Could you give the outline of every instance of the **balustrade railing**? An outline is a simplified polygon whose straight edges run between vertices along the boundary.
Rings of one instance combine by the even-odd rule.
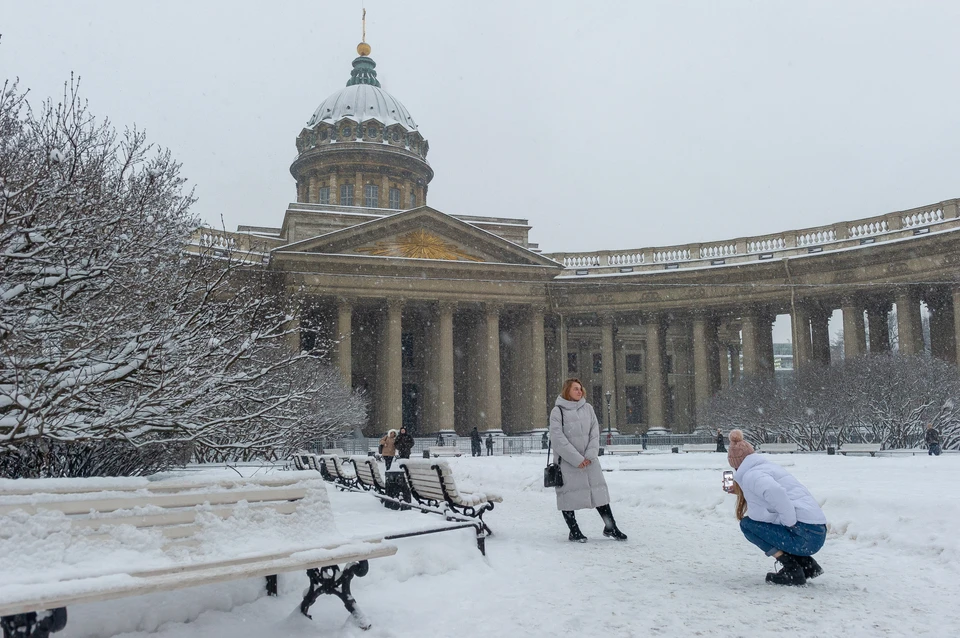
[[[960,227],[957,198],[935,204],[873,217],[781,233],[714,242],[665,247],[650,247],[618,251],[598,251],[586,253],[545,253],[545,255],[560,262],[568,269],[577,269],[576,275],[602,273],[604,268],[643,266],[644,270],[735,263],[759,259],[773,258],[776,253],[788,255],[843,248],[928,233],[931,226],[942,225],[943,230]],[[712,263],[699,264],[699,260]]]

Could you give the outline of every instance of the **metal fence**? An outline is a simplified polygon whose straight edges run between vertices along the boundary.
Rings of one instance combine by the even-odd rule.
[[[493,436],[493,455],[500,456],[545,453],[547,449],[547,442],[542,435],[507,436]],[[379,438],[354,438],[349,438],[315,442],[308,446],[307,451],[319,454],[328,449],[342,449],[348,455],[365,455],[378,450]],[[647,450],[666,450],[686,444],[707,444],[715,442],[715,436],[707,434],[671,434],[667,435],[650,435],[646,437]],[[456,437],[444,436],[444,447],[455,447],[464,455],[471,455],[471,441],[469,437]],[[426,448],[437,446],[436,437],[421,437],[416,439],[411,456],[420,458]],[[645,443],[640,435],[612,435],[610,443],[614,445],[641,445]],[[481,443],[481,455],[487,455],[485,436]],[[600,441],[602,447],[607,444],[607,433],[601,433]]]

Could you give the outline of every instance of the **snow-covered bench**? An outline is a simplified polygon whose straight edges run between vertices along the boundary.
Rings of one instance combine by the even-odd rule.
[[[761,443],[758,450],[762,453],[795,453],[800,449],[796,443]]]
[[[433,506],[424,506],[419,503],[408,502],[412,494],[407,490],[407,500],[403,500],[400,494],[392,495],[388,493],[385,480],[380,470],[379,464],[371,457],[355,457],[349,459],[356,471],[357,485],[381,500],[385,506],[395,509],[407,509],[414,508],[425,512],[444,513]],[[472,527],[476,529],[478,549],[485,555],[485,540],[486,532],[483,527],[483,522],[465,517],[447,517],[457,521],[456,524],[424,528],[387,536],[384,538],[393,539],[435,533],[468,527]]]
[[[868,454],[873,457],[881,450],[881,444],[877,443],[843,443],[838,450],[842,455],[853,454]]]
[[[711,443],[709,444],[686,444],[682,445],[682,452],[716,452],[716,443]]]
[[[357,478],[355,472],[345,467],[343,460],[340,456],[324,454],[318,457],[326,474],[325,478],[335,483],[338,489],[343,490],[359,489],[357,485]]]
[[[278,479],[203,481],[148,481],[144,479],[49,479],[0,481],[0,553],[5,557],[0,585],[0,620],[5,636],[44,637],[66,626],[68,606],[241,579],[266,577],[266,594],[277,595],[277,574],[306,570],[310,584],[298,609],[305,615],[321,594],[336,594],[361,627],[370,627],[351,595],[350,581],[368,572],[368,560],[394,554],[398,549],[381,538],[349,539],[337,533],[326,491],[312,471]]]
[[[465,492],[458,490],[451,468],[445,461],[402,459],[399,464],[405,473],[414,499],[421,505],[444,515],[450,520],[474,519],[479,521],[482,531],[489,535],[493,533],[482,518],[484,513],[494,508],[494,504],[503,500],[499,494],[487,492]],[[483,550],[482,540],[478,535],[478,545]]]
[[[638,445],[623,444],[621,445],[607,445],[603,447],[604,453],[606,455],[629,454],[640,454],[644,452],[643,445]]]
[[[455,446],[431,446],[426,451],[425,457],[429,458],[430,457],[434,458],[443,457],[458,457],[462,456],[462,452]]]

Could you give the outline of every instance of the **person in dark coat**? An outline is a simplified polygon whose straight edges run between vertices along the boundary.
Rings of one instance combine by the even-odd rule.
[[[933,455],[938,456],[941,454],[940,435],[937,429],[934,428],[932,423],[928,423],[924,436],[925,443],[928,445],[928,455]]]
[[[399,434],[398,434],[394,443],[398,456],[402,459],[409,459],[412,450],[414,446],[414,440],[405,427],[401,427]]]
[[[472,456],[477,457],[482,455],[481,441],[481,437],[478,431],[477,427],[474,427],[470,434],[471,442],[471,446]]]
[[[493,439],[492,434],[488,433],[488,435],[485,441],[486,450],[487,452],[487,456],[493,455]]]
[[[441,447],[445,444],[443,435],[442,433],[438,433],[436,441],[436,445]]]
[[[716,444],[717,444],[716,452],[726,453],[727,452],[726,448],[724,444],[724,437],[722,433],[720,428],[717,428]]]

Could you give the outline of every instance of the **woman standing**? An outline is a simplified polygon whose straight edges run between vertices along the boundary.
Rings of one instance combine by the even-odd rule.
[[[410,455],[415,443],[414,439],[407,431],[406,427],[401,427],[399,434],[397,436],[395,443],[396,451],[401,459],[409,459]]]
[[[766,574],[766,582],[784,585],[804,585],[806,580],[823,574],[821,567],[811,556],[823,547],[826,536],[826,517],[809,491],[781,466],[754,452],[752,445],[744,439],[742,431],[733,429],[729,435],[728,462],[735,470],[733,487],[726,491],[737,495],[736,515],[740,522],[740,528],[746,539],[780,562],[783,567],[780,571]]]
[[[604,523],[603,535],[618,540],[627,540],[627,536],[618,529],[610,508],[608,490],[598,461],[599,445],[599,423],[592,406],[585,401],[583,387],[579,379],[568,379],[564,383],[560,394],[550,415],[549,430],[554,449],[555,461],[560,465],[564,485],[556,487],[557,507],[562,513],[569,530],[569,541],[586,542],[586,538],[579,528],[574,510],[596,508]]]
[[[379,440],[379,449],[385,463],[386,470],[389,470],[396,454],[396,445],[397,431],[394,429],[390,429],[386,435]]]

